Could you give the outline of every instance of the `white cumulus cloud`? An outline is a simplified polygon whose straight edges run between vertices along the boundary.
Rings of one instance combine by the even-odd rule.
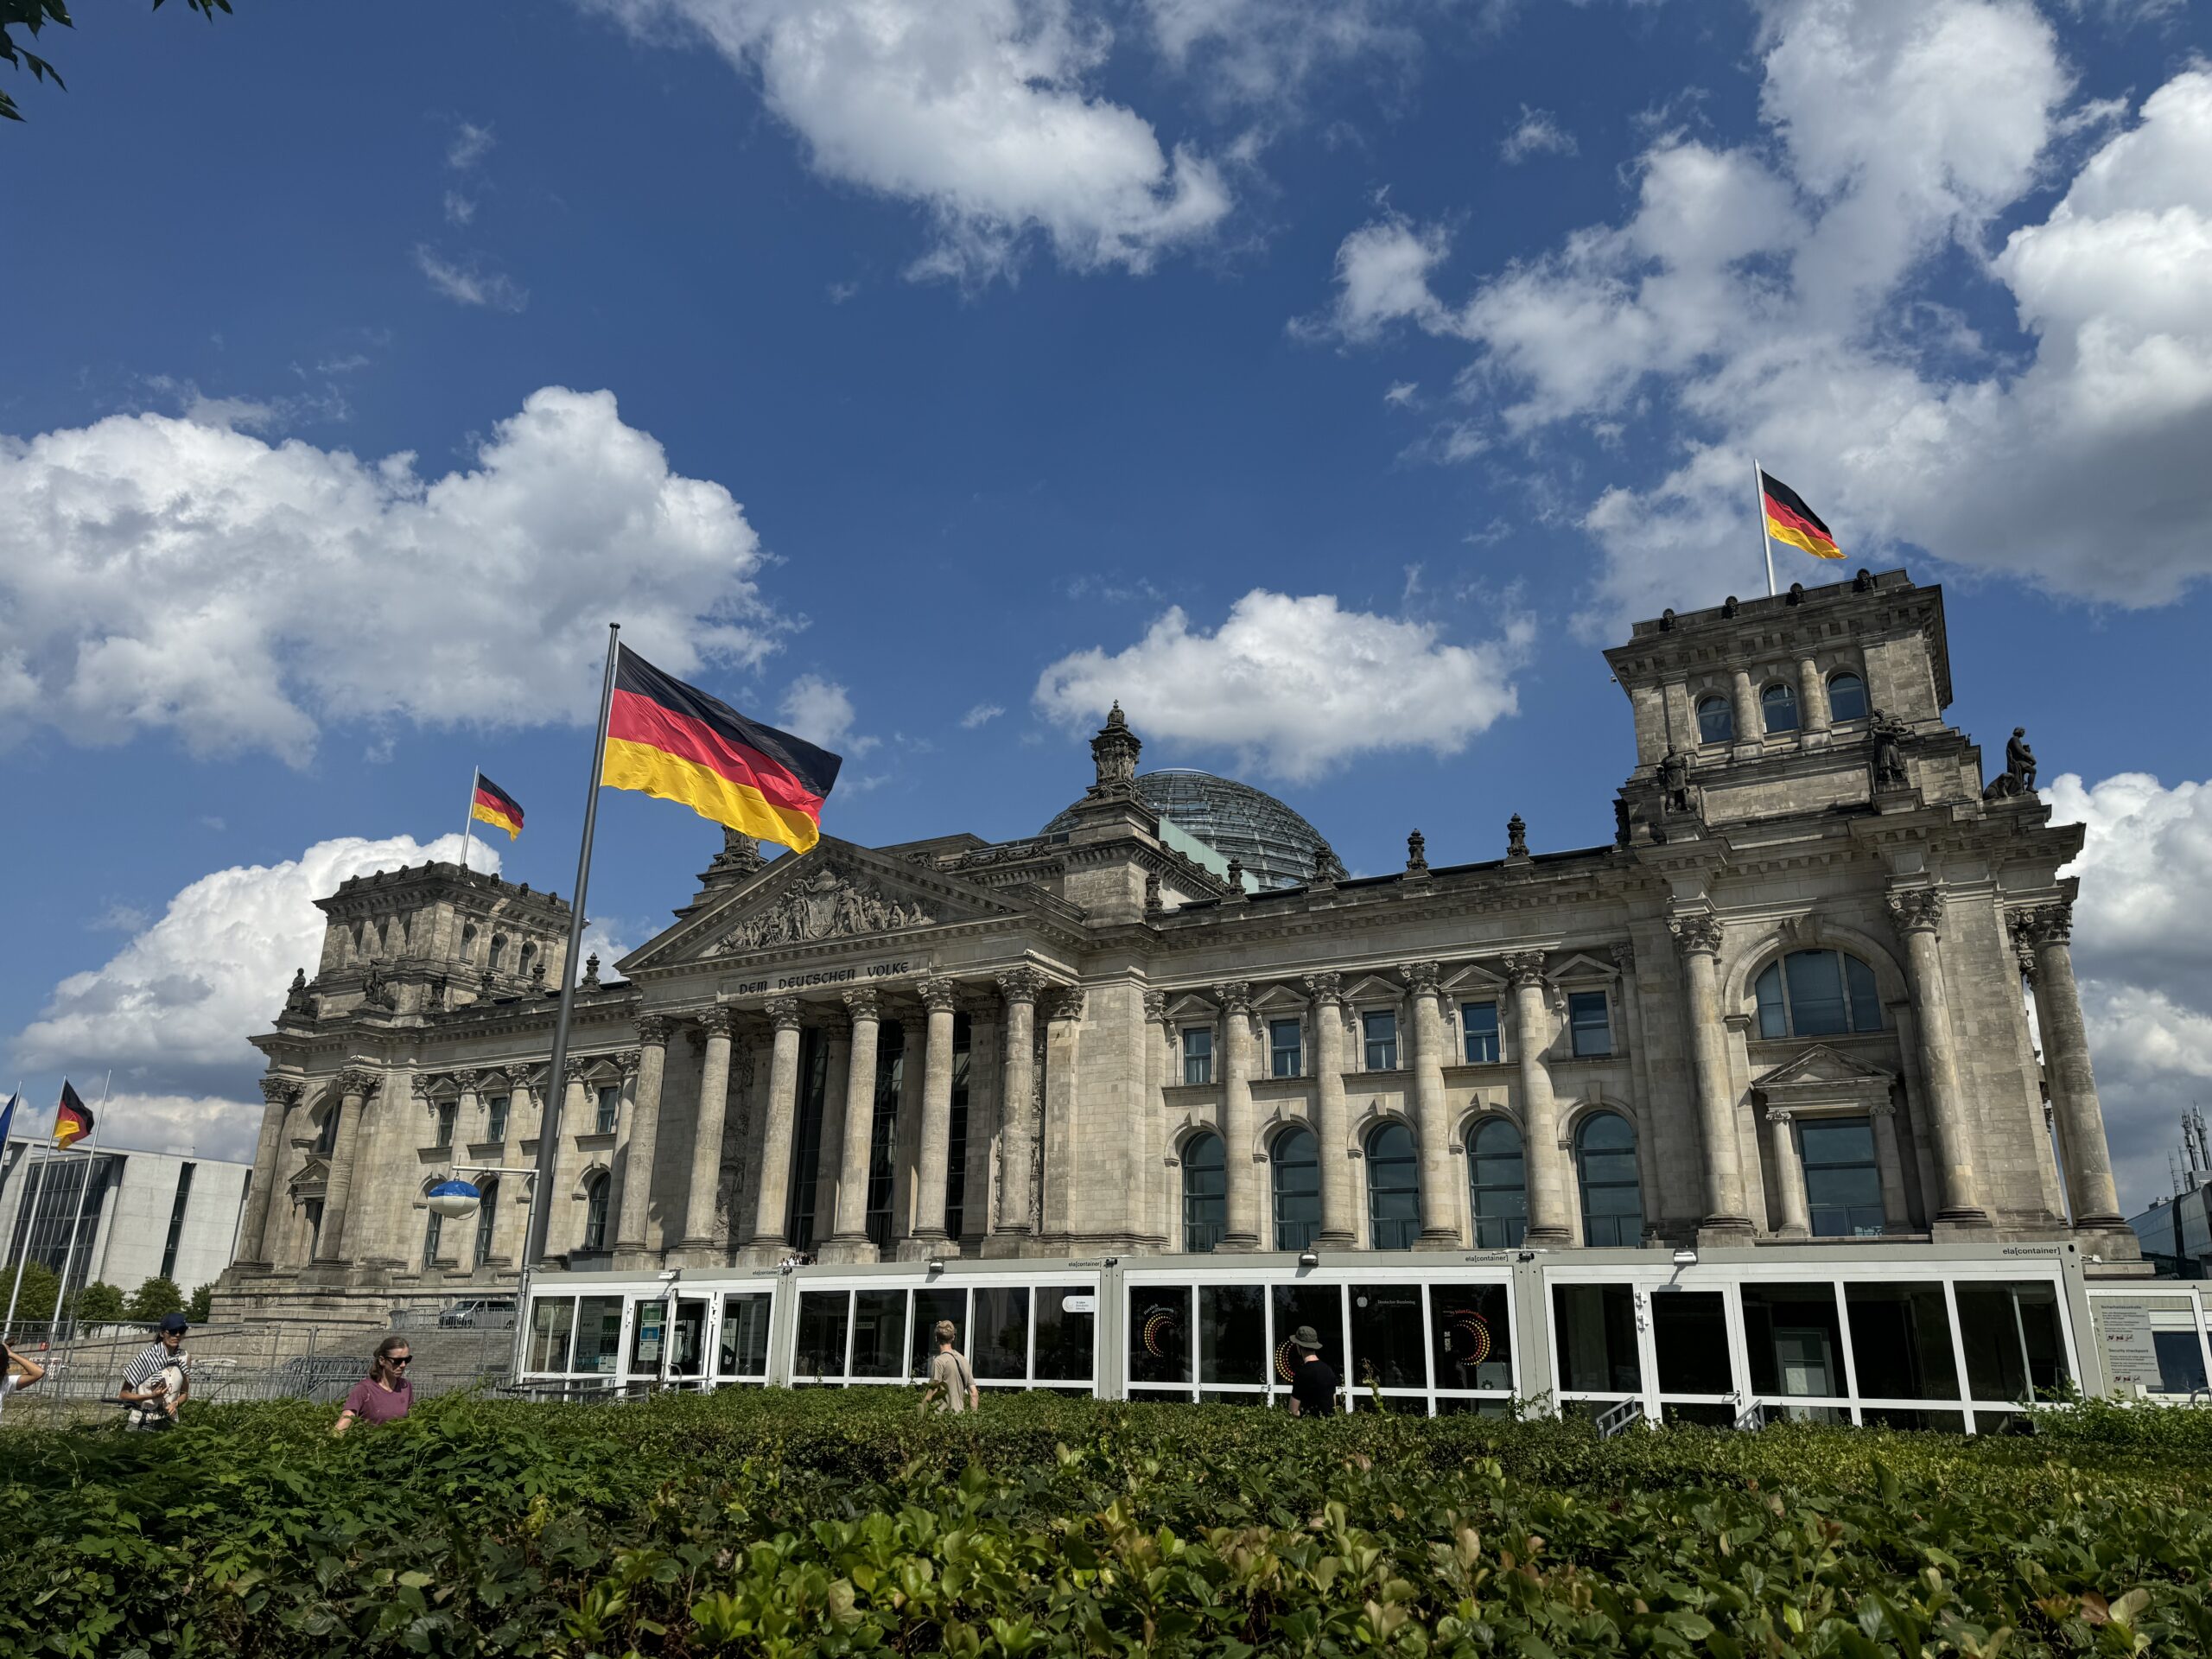
[[[1447,643],[1433,623],[1343,609],[1333,595],[1296,596],[1256,588],[1238,600],[1217,631],[1198,631],[1179,606],[1157,617],[1140,640],[1115,653],[1097,647],[1070,654],[1043,671],[1033,699],[1045,715],[1071,728],[1096,723],[1116,699],[1141,736],[1170,745],[1226,745],[1237,750],[1241,763],[1294,780],[1312,779],[1360,753],[1416,747],[1449,756],[1517,706],[1510,676],[1533,642],[1531,626],[1517,621],[1501,639],[1470,645]]]
[[[738,504],[721,484],[675,474],[654,438],[622,423],[613,395],[545,387],[494,429],[469,469],[426,478],[405,453],[379,461],[156,414],[124,415],[22,441],[0,438],[0,733],[47,721],[82,742],[118,741],[146,730],[175,732],[199,753],[261,749],[303,763],[327,717],[524,724],[589,718],[608,620],[621,620],[636,647],[677,674],[709,661],[753,666],[772,647],[779,624],[755,589],[761,552]]]
[[[1026,239],[1040,238],[1071,268],[1147,270],[1163,251],[1205,236],[1230,210],[1230,194],[1218,166],[1189,147],[1165,147],[1149,121],[1096,92],[1096,78],[1112,42],[1107,25],[1063,0],[592,0],[644,35],[705,40],[760,86],[767,107],[797,133],[817,173],[924,207],[935,223],[937,243],[915,265],[916,274],[980,282],[1013,270]]]
[[[114,1067],[119,1084],[153,1096],[188,1095],[225,1085],[244,1094],[264,1064],[246,1038],[271,1026],[294,969],[316,970],[325,919],[314,904],[350,877],[437,860],[458,861],[462,837],[450,834],[424,844],[407,836],[333,838],[277,864],[234,866],[200,878],[174,895],[160,917],[99,967],[61,979],[41,1013],[16,1039],[16,1057],[27,1071],[68,1071],[80,1078]],[[473,867],[497,866],[497,850],[480,842]]]

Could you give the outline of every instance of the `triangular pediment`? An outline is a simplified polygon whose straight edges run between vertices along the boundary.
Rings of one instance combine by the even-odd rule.
[[[311,1156],[305,1160],[302,1166],[289,1179],[289,1187],[296,1194],[319,1192],[327,1186],[329,1173],[327,1161],[321,1156]]]
[[[759,876],[702,906],[616,965],[624,976],[705,961],[781,954],[853,940],[909,937],[948,926],[1019,918],[1028,912],[1006,898],[955,876],[825,836],[807,853],[775,860]]]
[[[1753,1086],[1763,1091],[1844,1088],[1860,1086],[1886,1088],[1893,1079],[1893,1073],[1866,1064],[1823,1044],[1816,1044],[1756,1080]]]

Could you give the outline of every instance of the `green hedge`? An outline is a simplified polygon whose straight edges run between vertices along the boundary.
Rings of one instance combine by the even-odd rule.
[[[99,1431],[0,1432],[0,1652],[196,1654],[1176,1653],[1821,1656],[2212,1653],[2212,1514],[2202,1503],[2209,1414],[2078,1408],[2048,1419],[2039,1437],[1974,1440],[1783,1425],[1751,1435],[1682,1428],[1600,1442],[1581,1424],[1362,1416],[1312,1423],[1237,1408],[994,1398],[976,1419],[922,1418],[910,1394],[888,1390],[727,1393],[604,1408],[537,1406],[460,1396],[428,1402],[404,1424],[329,1439],[330,1410],[296,1405],[211,1407],[163,1438]]]

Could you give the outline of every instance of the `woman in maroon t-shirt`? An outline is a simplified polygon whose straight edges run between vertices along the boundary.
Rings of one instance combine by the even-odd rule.
[[[376,1351],[369,1376],[355,1385],[346,1400],[333,1434],[343,1434],[357,1418],[377,1424],[395,1421],[407,1414],[412,1402],[412,1388],[405,1371],[412,1359],[406,1338],[396,1335],[385,1338]]]

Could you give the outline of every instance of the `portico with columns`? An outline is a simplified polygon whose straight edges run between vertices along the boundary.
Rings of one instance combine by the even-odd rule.
[[[2129,1255],[2068,944],[2078,829],[2055,825],[2034,791],[1984,790],[1979,751],[1942,717],[1950,696],[1941,593],[1892,574],[1644,622],[1606,658],[1629,702],[1636,753],[1604,845],[1531,852],[1502,807],[1489,831],[1409,835],[1404,869],[1353,879],[1303,819],[1247,786],[1205,779],[1221,821],[1176,820],[1196,774],[1138,774],[1141,740],[1116,707],[1095,737],[1090,786],[1038,835],[1002,842],[963,834],[871,849],[827,834],[810,853],[773,858],[728,839],[669,929],[579,990],[570,1074],[561,1081],[553,1248],[566,1262],[631,1270],[1166,1252],[1425,1251],[2086,1237],[2111,1259]],[[270,1058],[253,1186],[227,1291],[246,1308],[348,1294],[393,1303],[512,1279],[521,1194],[483,1253],[428,1227],[421,1193],[449,1165],[528,1162],[550,1092],[550,993],[410,959],[378,965],[358,891],[345,906],[348,939],[258,1043]],[[433,869],[392,889],[454,911],[524,900]],[[1239,842],[1236,823],[1274,811],[1289,828]],[[486,1116],[495,1088],[510,1120],[494,1144]]]

